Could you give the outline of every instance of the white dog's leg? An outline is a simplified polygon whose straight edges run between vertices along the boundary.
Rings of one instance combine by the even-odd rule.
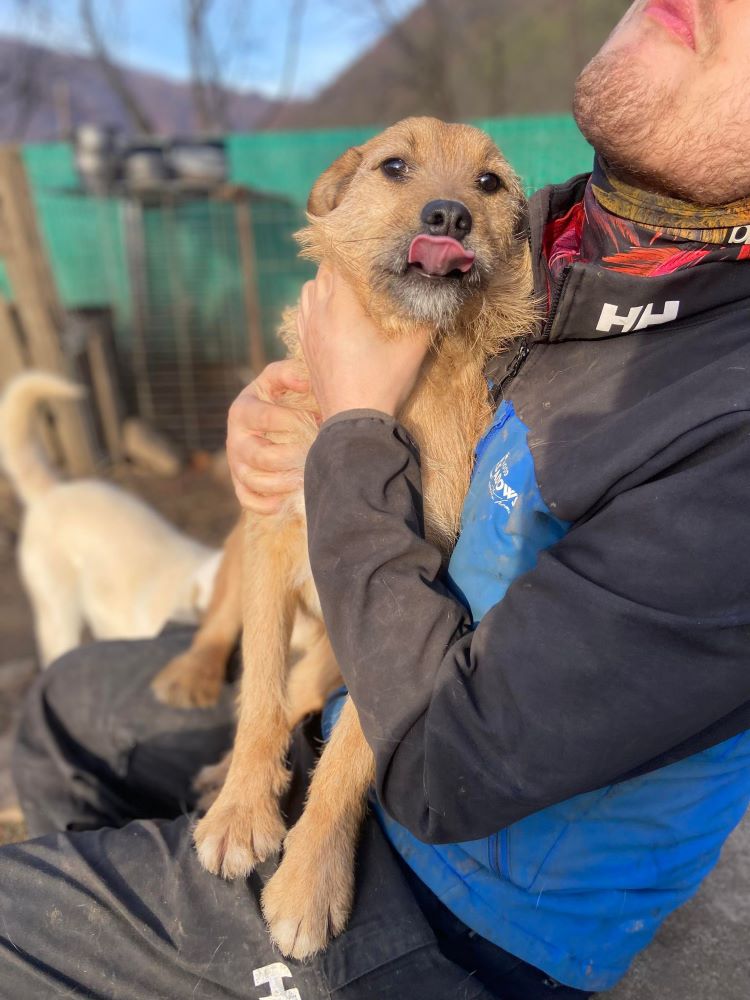
[[[75,602],[69,602],[66,608],[64,600],[39,602],[35,601],[36,635],[40,658],[43,668],[47,667],[55,660],[67,652],[79,645],[82,625],[80,618],[74,618],[79,613]]]
[[[22,544],[20,555],[21,569],[28,596],[32,605],[39,656],[43,667],[47,667],[57,658],[77,646],[80,642],[83,621],[75,574],[60,556],[52,552],[40,550],[34,545]]]

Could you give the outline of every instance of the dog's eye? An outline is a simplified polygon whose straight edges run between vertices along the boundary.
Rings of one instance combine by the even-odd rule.
[[[381,169],[385,175],[393,179],[402,180],[407,176],[409,169],[405,161],[399,158],[390,158],[381,163]]]
[[[501,180],[495,173],[488,172],[481,175],[477,180],[478,187],[486,193],[493,193],[500,189],[503,185]]]

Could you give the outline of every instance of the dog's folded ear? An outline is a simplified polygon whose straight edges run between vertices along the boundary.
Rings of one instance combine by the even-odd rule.
[[[340,203],[348,187],[362,160],[361,150],[357,147],[351,147],[335,160],[333,164],[318,178],[312,189],[307,202],[307,213],[313,216],[323,216],[334,210]]]

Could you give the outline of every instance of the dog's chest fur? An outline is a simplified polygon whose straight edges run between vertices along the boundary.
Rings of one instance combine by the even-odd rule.
[[[459,531],[461,511],[470,481],[475,447],[491,416],[488,392],[483,374],[484,358],[480,355],[471,356],[465,346],[445,340],[435,352],[428,369],[414,392],[401,416],[402,422],[420,448],[426,537],[440,548],[445,558],[450,554]]]
[[[492,412],[483,371],[487,355],[460,335],[442,338],[438,346],[431,349],[425,370],[399,418],[419,448],[422,473],[425,532],[427,539],[439,547],[445,558],[450,554],[458,533],[462,506],[470,481],[475,446],[491,417]],[[304,365],[297,335],[296,308],[285,312],[281,335],[291,355]],[[314,409],[316,404],[310,397],[290,396],[285,402],[301,410]],[[308,432],[302,432],[304,442],[310,447],[317,434],[317,429],[311,421]],[[303,512],[301,492],[293,506],[299,513]]]

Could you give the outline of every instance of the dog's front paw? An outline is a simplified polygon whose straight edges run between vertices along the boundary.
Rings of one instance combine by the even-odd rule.
[[[284,856],[278,870],[266,885],[262,895],[262,908],[273,941],[283,955],[299,960],[304,960],[324,949],[332,938],[344,931],[351,911],[354,889],[354,852],[335,840],[313,838],[298,824],[289,834],[284,843]]]
[[[227,793],[226,786],[208,812],[198,823],[194,832],[194,840],[200,862],[205,869],[227,879],[235,879],[249,875],[257,865],[279,851],[285,832],[285,827],[276,798],[270,797],[248,801],[245,797],[237,798]]]
[[[215,661],[215,653],[192,649],[172,659],[154,679],[151,684],[152,691],[157,699],[167,705],[177,708],[211,707],[217,703],[222,689],[224,668],[222,664],[217,665]]]

